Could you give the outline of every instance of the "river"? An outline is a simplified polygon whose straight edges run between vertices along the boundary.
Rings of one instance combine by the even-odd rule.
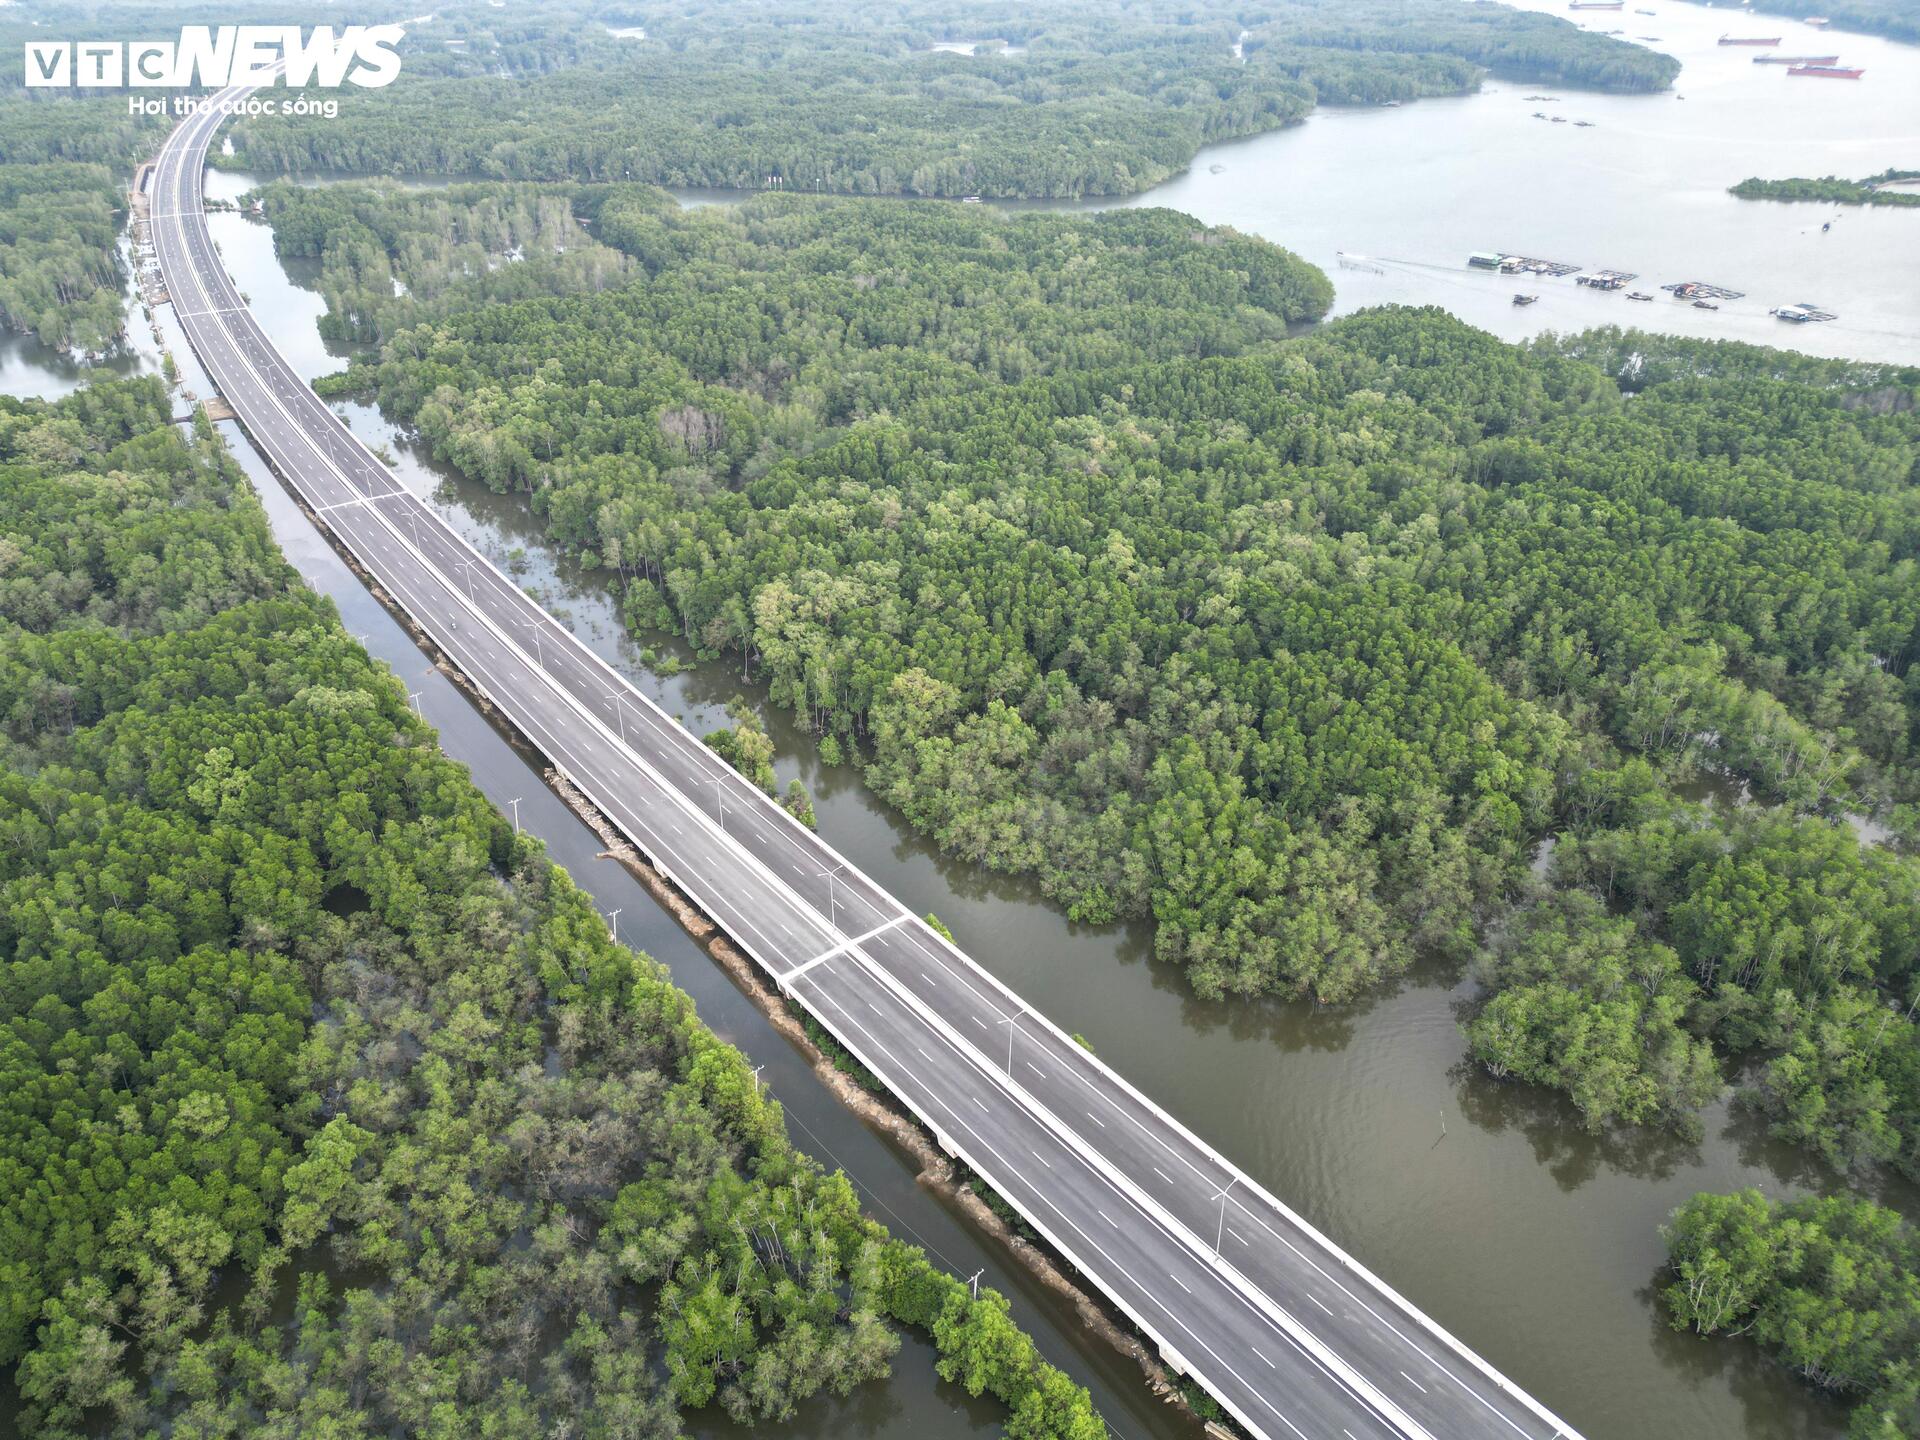
[[[1164,205],[1286,246],[1326,269],[1336,283],[1335,315],[1383,303],[1436,305],[1509,340],[1610,325],[1787,347],[1826,356],[1920,364],[1920,210],[1736,200],[1726,189],[1746,177],[1865,176],[1890,168],[1920,168],[1920,48],[1736,10],[1662,0],[1632,8],[1573,17],[1585,29],[1660,37],[1656,48],[1683,61],[1674,90],[1656,95],[1613,95],[1491,77],[1479,93],[1396,106],[1322,107],[1297,126],[1203,149],[1187,172],[1139,196],[1078,201],[997,202],[1005,207],[1069,211]],[[1628,288],[1654,296],[1652,304],[1576,285],[1572,278],[1513,277],[1467,267],[1468,254],[1493,250],[1637,276]],[[1837,54],[1867,71],[1860,81],[1789,78],[1782,66],[1754,64],[1755,49],[1717,44],[1723,34],[1780,36],[1779,54]],[[1702,312],[1658,287],[1697,280],[1743,294]],[[1770,316],[1773,307],[1809,301],[1839,318],[1797,327]],[[677,190],[684,203],[731,203],[740,191]],[[1518,7],[1569,18],[1559,0],[1511,0]],[[1527,308],[1511,303],[1517,291],[1539,297]]]
[[[1437,304],[1508,339],[1613,324],[1791,347],[1822,355],[1920,364],[1920,210],[1737,200],[1726,188],[1749,176],[1866,176],[1890,167],[1920,168],[1920,48],[1736,10],[1658,0],[1632,8],[1573,17],[1587,29],[1660,37],[1656,47],[1684,64],[1673,92],[1647,96],[1611,95],[1491,78],[1481,93],[1400,107],[1324,108],[1297,127],[1204,151],[1186,174],[1126,204],[1162,204],[1284,244],[1328,270],[1337,284],[1336,314],[1379,303]],[[1647,305],[1557,279],[1516,278],[1466,269],[1467,254],[1491,250],[1638,273],[1632,287],[1656,297]],[[1754,64],[1755,49],[1717,44],[1721,34],[1781,37],[1780,54],[1838,54],[1867,73],[1858,81],[1789,78],[1782,66]],[[1695,310],[1656,288],[1693,279],[1746,293],[1713,312]],[[1837,321],[1794,326],[1767,315],[1770,308],[1804,300],[1838,315]],[[1567,17],[1563,3],[1517,0],[1518,7]],[[1514,307],[1515,292],[1538,294],[1537,304]]]
[[[698,731],[723,723],[725,702],[742,691],[758,704],[778,747],[780,777],[804,779],[832,843],[918,911],[938,913],[968,950],[1196,1130],[1593,1439],[1685,1434],[1698,1440],[1840,1436],[1846,1414],[1743,1346],[1672,1333],[1655,1305],[1662,1218],[1695,1190],[1754,1186],[1785,1196],[1825,1182],[1801,1156],[1725,1105],[1709,1113],[1703,1143],[1588,1135],[1563,1101],[1465,1068],[1457,1019],[1471,992],[1461,977],[1424,968],[1392,991],[1346,1009],[1197,1001],[1176,972],[1153,961],[1144,928],[1072,926],[1030,886],[942,859],[844,768],[822,766],[811,742],[727,664],[696,665],[670,678],[647,671],[601,575],[583,574],[547,545],[525,503],[442,473],[373,410],[342,406],[358,434],[394,455],[397,475],[520,577],[582,637]],[[1209,151],[1188,175],[1142,198],[1267,235],[1333,267],[1335,249],[1393,255],[1408,263],[1335,273],[1341,310],[1385,300],[1441,303],[1505,335],[1631,318],[1696,333],[1727,333],[1874,358],[1920,358],[1920,281],[1901,227],[1920,236],[1916,213],[1851,211],[1816,241],[1822,211],[1739,202],[1719,192],[1746,173],[1862,173],[1913,160],[1894,142],[1920,136],[1920,51],[1829,33],[1821,47],[1869,65],[1862,83],[1791,80],[1711,43],[1723,30],[1760,24],[1802,49],[1804,27],[1663,2],[1657,18],[1611,15],[1599,23],[1657,34],[1688,63],[1678,88],[1687,97],[1605,97],[1497,83],[1484,95],[1392,109],[1325,113],[1290,131]],[[925,1242],[957,1274],[984,1267],[1049,1354],[1089,1384],[1119,1437],[1182,1433],[1125,1367],[912,1179],[910,1165],[833,1101],[754,1009],[620,869],[595,859],[599,844],[369,597],[228,425],[288,555],[421,698],[446,747],[498,804],[521,797],[520,818],[620,922],[621,937],[668,963],[710,1025],[763,1063],[804,1147],[849,1169],[876,1217]],[[1550,297],[1522,312],[1506,303],[1514,283],[1458,268],[1466,250],[1504,248],[1752,289],[1755,304],[1819,298],[1844,320],[1794,331],[1731,306],[1715,315],[1538,285]],[[909,1343],[892,1382],[845,1403],[812,1405],[778,1436],[894,1433],[907,1417],[933,1440],[993,1431],[996,1415],[935,1378],[926,1347]],[[340,368],[318,336],[312,265],[279,263],[263,225],[225,213],[211,221],[227,262],[255,306],[280,319],[280,345],[308,377]],[[1886,135],[1763,154],[1740,121],[1793,133],[1786,110]],[[58,394],[77,373],[27,342],[0,348],[0,389]],[[1554,93],[1593,130],[1527,120],[1528,93]],[[1906,307],[1868,328],[1877,264]],[[1810,294],[1785,254],[1797,246],[1830,262]],[[1734,127],[1712,174],[1693,174],[1716,123]],[[158,368],[150,337],[138,326],[127,369]],[[210,194],[236,196],[251,178],[215,173]],[[162,311],[189,384],[207,390]],[[1896,1186],[1880,1196],[1913,1213],[1914,1191]],[[1487,165],[1517,167],[1511,184],[1490,184]],[[656,651],[685,654],[666,637],[645,638]],[[703,1416],[703,1435],[731,1428]]]

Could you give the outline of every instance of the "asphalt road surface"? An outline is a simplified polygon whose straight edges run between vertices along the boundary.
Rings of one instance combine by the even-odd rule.
[[[1262,1440],[1377,1440],[1394,1436],[1543,1440],[1577,1434],[1190,1133],[780,809],[579,642],[391,476],[280,356],[226,275],[205,225],[202,188],[205,150],[223,115],[209,106],[171,134],[148,181],[153,242],[172,302],[196,353],[249,434],[286,482],[502,712],[663,871],[959,1156],[980,1174],[1143,1331]]]

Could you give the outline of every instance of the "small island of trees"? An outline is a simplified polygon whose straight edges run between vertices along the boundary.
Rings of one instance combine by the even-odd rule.
[[[1890,169],[1858,180],[1831,176],[1816,178],[1801,177],[1770,180],[1749,177],[1730,188],[1730,193],[1744,199],[1815,202],[1847,205],[1920,206],[1920,189],[1888,188],[1920,181],[1920,170]]]

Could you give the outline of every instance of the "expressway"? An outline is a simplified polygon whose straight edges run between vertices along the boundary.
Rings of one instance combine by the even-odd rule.
[[[494,705],[663,872],[959,1157],[972,1167],[1181,1369],[1199,1382],[1260,1440],[1550,1440],[1577,1434],[1141,1094],[751,785],[581,643],[393,477],[283,360],[226,274],[206,226],[202,188],[206,150],[224,115],[211,103],[180,123],[164,144],[148,180],[149,225],[162,276],[188,342],[253,441],[287,484]]]

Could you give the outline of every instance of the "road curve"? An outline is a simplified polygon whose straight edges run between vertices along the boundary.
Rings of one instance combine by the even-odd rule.
[[[206,149],[223,116],[216,102],[183,121],[165,142],[148,180],[151,234],[163,279],[189,342],[255,445],[340,541],[535,746],[956,1155],[981,1174],[1102,1293],[1260,1440],[1578,1440],[1577,1434],[1169,1116],[747,782],[589,650],[389,474],[280,356],[223,269],[206,225],[202,187]]]

